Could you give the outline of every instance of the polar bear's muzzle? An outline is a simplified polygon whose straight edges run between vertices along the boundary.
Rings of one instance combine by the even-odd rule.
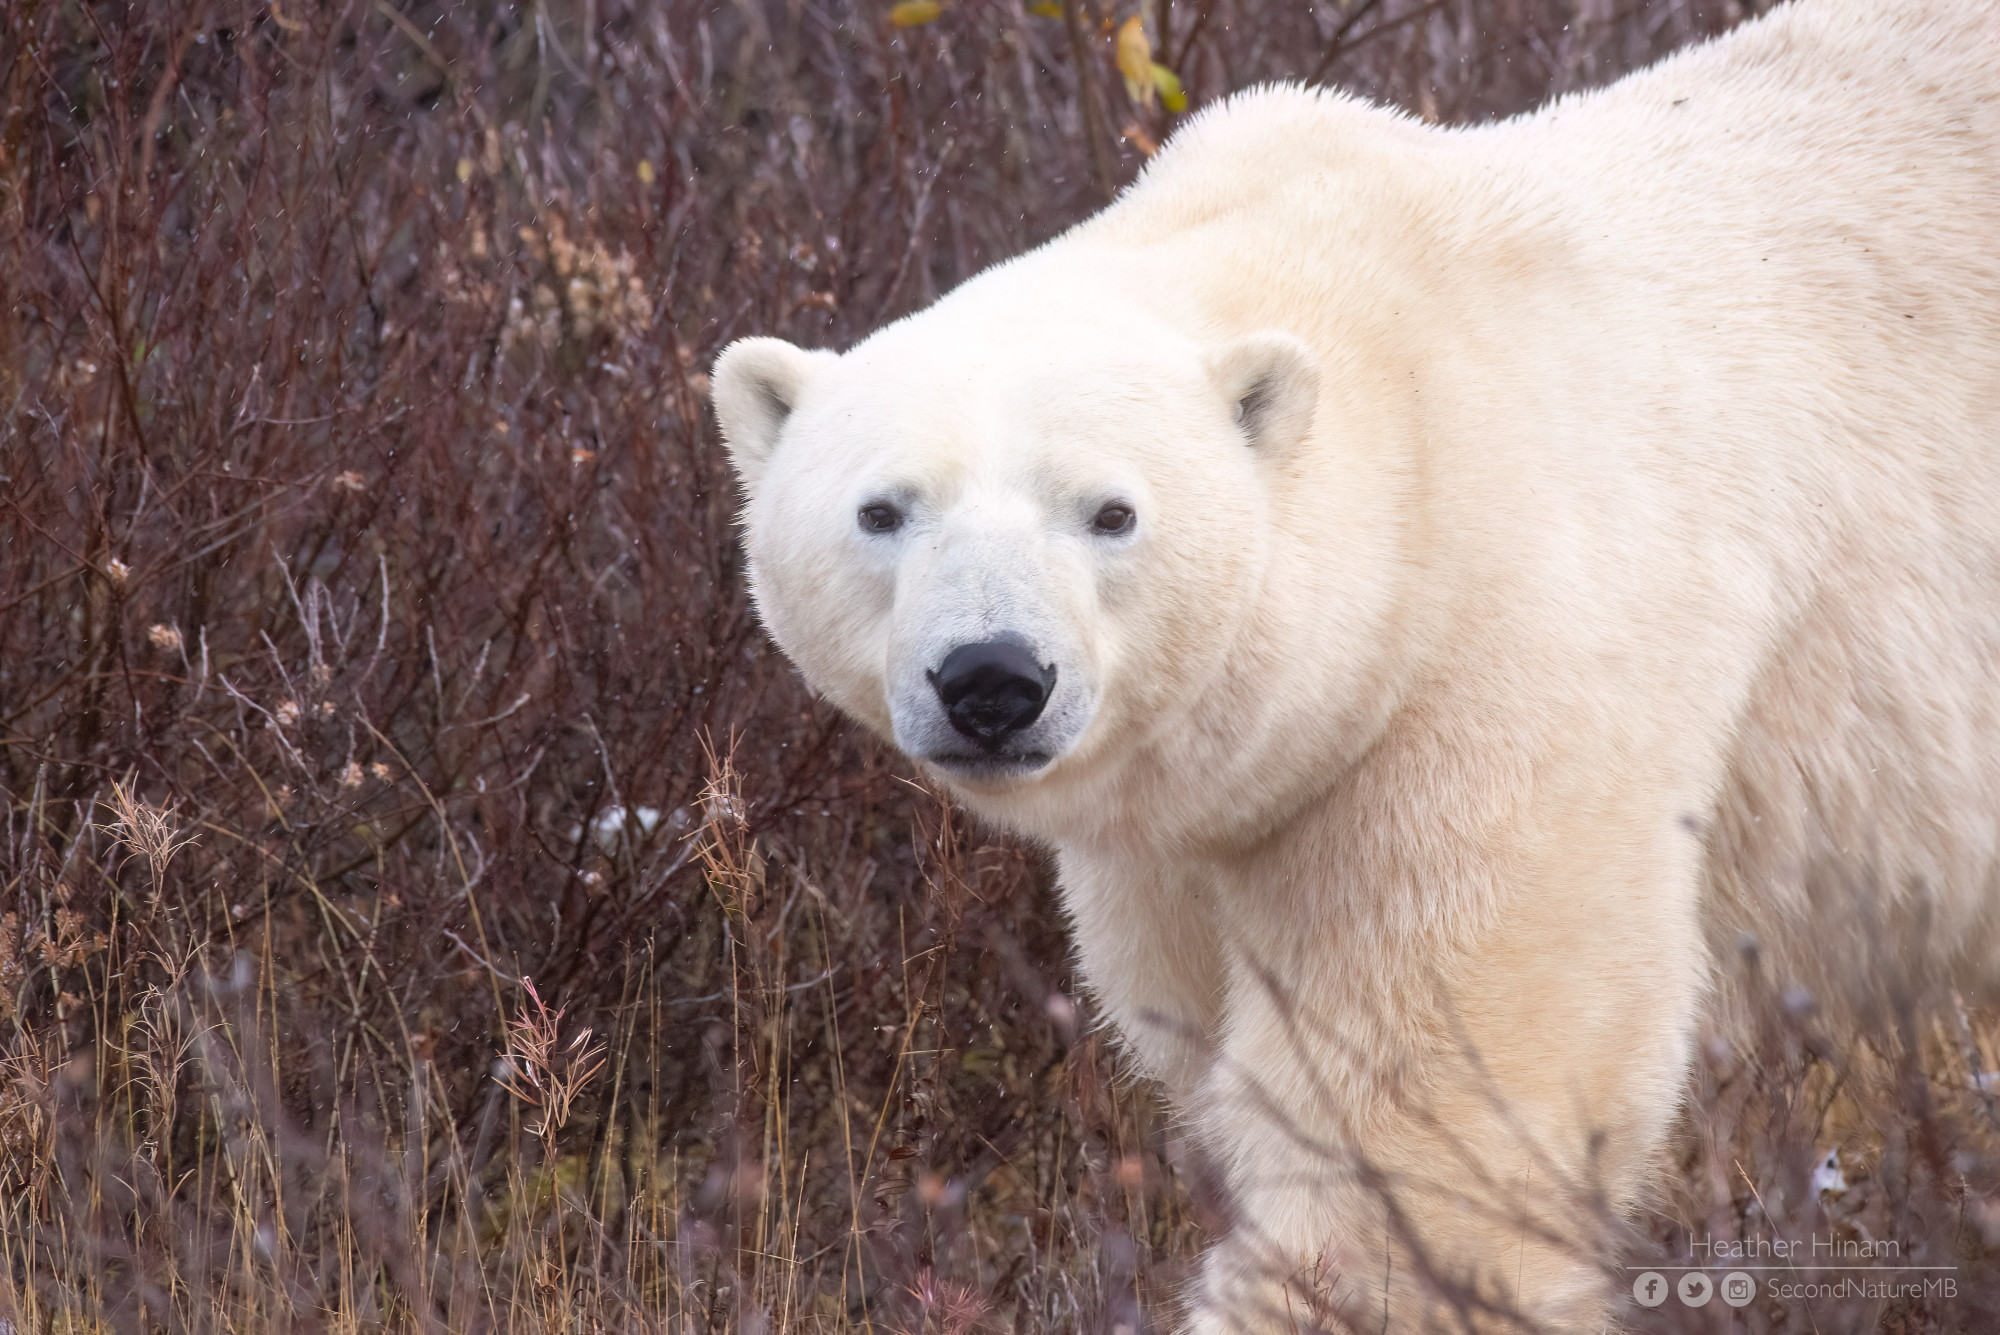
[[[894,740],[908,756],[941,769],[950,779],[981,784],[1006,783],[1036,776],[1070,751],[1095,714],[1087,673],[1057,646],[1018,631],[985,626],[960,628],[958,634],[938,637],[931,652],[911,652],[890,694]]]
[[[1097,691],[1088,631],[1094,626],[1087,600],[1091,573],[1051,561],[1046,538],[1024,526],[963,521],[932,542],[911,542],[899,563],[894,603],[880,660],[882,676],[875,679],[886,699],[892,740],[910,758],[939,768],[949,780],[986,788],[1032,780],[1069,756],[1094,719]]]
[[[1054,688],[1057,675],[1056,664],[1041,665],[1024,647],[1001,639],[959,645],[947,655],[938,669],[925,672],[953,730],[991,755],[1000,753],[1006,742],[1039,719]]]

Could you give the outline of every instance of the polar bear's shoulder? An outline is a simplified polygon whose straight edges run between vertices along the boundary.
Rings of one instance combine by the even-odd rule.
[[[1295,84],[1268,84],[1242,91],[1204,108],[1179,128],[1115,207],[1093,220],[1092,227],[1123,242],[1143,240],[1148,233],[1194,227],[1227,213],[1258,210],[1277,197],[1337,179],[1383,180],[1397,158],[1414,159],[1435,148],[1436,131],[1405,113],[1332,90],[1311,89]]]

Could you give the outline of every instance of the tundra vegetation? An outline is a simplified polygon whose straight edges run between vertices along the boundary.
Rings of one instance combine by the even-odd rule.
[[[705,368],[728,340],[753,331],[839,347],[1100,206],[1188,110],[1261,79],[1302,78],[1356,90],[1439,122],[1477,122],[1607,79],[1746,16],[1735,0],[1128,1],[419,3],[28,0],[0,7],[0,1213],[0,1330],[47,1332],[673,1331],[1137,1332],[1174,1327],[1191,1257],[1229,1213],[1076,989],[1038,854],[969,826],[903,763],[811,700],[760,633],[742,590],[731,484],[707,410]],[[1635,1225],[1603,1220],[1637,1265],[1738,1258],[1776,1238],[1882,1245],[1949,1284],[1758,1300],[1735,1317],[1753,1331],[1985,1331],[2000,1323],[1999,1029],[1892,957],[1854,963],[1880,984],[1868,1043],[1830,1044],[1808,997],[1760,981],[1745,942],[1757,1041],[1707,1046],[1691,1091],[1670,1188]],[[1733,1310],[1667,1304],[1626,1314],[1637,1331],[1718,1330]]]

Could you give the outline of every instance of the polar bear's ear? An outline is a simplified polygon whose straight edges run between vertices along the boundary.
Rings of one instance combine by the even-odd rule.
[[[777,338],[751,337],[732,343],[716,361],[712,382],[712,396],[722,433],[736,468],[747,485],[761,476],[786,422],[811,378],[837,357],[831,352],[805,350]]]
[[[1210,355],[1210,376],[1231,407],[1237,425],[1251,445],[1260,452],[1276,456],[1296,446],[1310,431],[1316,404],[1318,375],[1310,350],[1298,338],[1276,331],[1265,331],[1242,337]]]

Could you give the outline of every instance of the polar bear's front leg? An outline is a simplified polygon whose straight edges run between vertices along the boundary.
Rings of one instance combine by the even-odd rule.
[[[1252,1335],[1299,1330],[1519,1329],[1522,1316],[1546,1330],[1594,1329],[1605,1308],[1604,1274],[1620,1219],[1658,1151],[1678,1101],[1702,974],[1693,861],[1661,846],[1601,861],[1514,867],[1534,893],[1511,894],[1492,926],[1451,939],[1394,940],[1392,924],[1351,922],[1316,939],[1294,909],[1239,937],[1217,1053],[1189,1111],[1234,1196],[1236,1224],[1208,1257],[1193,1329],[1206,1335]]]
[[[1311,1331],[1521,1330],[1581,1330],[1602,1315],[1604,1244],[1616,1230],[1587,1187],[1592,1176],[1486,1110],[1460,1106],[1451,1114],[1392,1116],[1364,1129],[1309,1128],[1263,1099],[1251,1094],[1265,1125],[1245,1134],[1243,1119],[1231,1119],[1232,1144],[1217,1153],[1225,1161],[1237,1215],[1231,1231],[1207,1256],[1192,1328],[1196,1335],[1287,1335]]]
[[[1145,1074],[1162,1082],[1175,1102],[1185,1105],[1206,1071],[1212,1055],[1224,981],[1223,958],[1213,919],[1213,885],[1208,873],[1196,866],[1137,863],[1064,849],[1060,856],[1060,878],[1066,907],[1072,918],[1081,972]]]

